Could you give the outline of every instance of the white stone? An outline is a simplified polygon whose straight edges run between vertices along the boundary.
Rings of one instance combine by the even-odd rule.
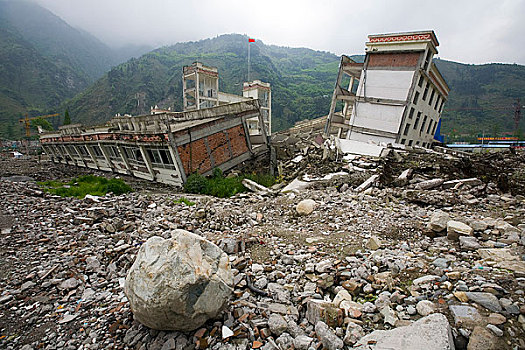
[[[432,313],[436,312],[436,308],[435,304],[428,300],[422,300],[417,303],[416,308],[417,311],[419,315],[423,316],[427,316]]]
[[[310,199],[300,201],[296,207],[296,210],[299,215],[307,215],[311,214],[314,210],[316,206],[316,202],[314,200]]]
[[[458,221],[450,220],[447,224],[447,237],[452,240],[456,240],[461,236],[471,236],[473,232],[473,229],[469,226],[468,225]]]
[[[195,234],[182,230],[174,230],[171,240],[155,236],[150,238],[141,246],[136,259],[126,276],[125,292],[136,320],[151,328],[161,330],[169,330],[190,331],[199,327],[209,319],[216,317],[226,305],[232,292],[233,278],[227,255],[216,245]]]

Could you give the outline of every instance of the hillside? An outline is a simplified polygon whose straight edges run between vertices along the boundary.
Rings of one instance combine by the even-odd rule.
[[[443,131],[448,134],[483,134],[499,135],[504,132],[513,132],[514,126],[514,109],[513,104],[517,98],[521,98],[521,105],[525,104],[525,66],[513,64],[497,64],[469,65],[443,60],[435,60],[436,64],[446,79],[451,89],[450,95],[443,114]],[[525,118],[521,118],[520,129],[525,132]]]
[[[52,112],[64,112],[57,107],[66,99],[73,97],[98,79],[113,66],[145,51],[145,47],[129,47],[119,51],[115,51],[87,33],[72,27],[51,12],[31,2],[0,0],[0,137],[20,137],[22,131],[17,121],[23,114],[36,115]],[[56,126],[60,120],[54,120]]]

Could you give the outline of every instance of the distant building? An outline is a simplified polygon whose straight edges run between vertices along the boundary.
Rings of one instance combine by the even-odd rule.
[[[396,143],[412,146],[431,147],[440,117],[450,89],[434,63],[432,61],[437,52],[438,41],[433,31],[411,32],[374,35],[370,35],[366,47],[366,55],[364,63],[358,63],[346,56],[342,56],[338,76],[326,125],[325,132],[345,139],[364,142],[372,142]],[[342,110],[336,111],[338,102],[342,105]],[[349,79],[349,86],[341,85]]]
[[[184,111],[190,111],[199,109],[208,108],[231,103],[235,103],[252,99],[258,99],[267,135],[271,135],[271,88],[269,83],[265,83],[258,80],[243,83],[243,96],[221,92],[219,90],[219,76],[217,67],[206,66],[199,62],[196,62],[191,65],[183,67],[183,107]],[[250,135],[262,135],[261,126],[257,117],[247,121]]]

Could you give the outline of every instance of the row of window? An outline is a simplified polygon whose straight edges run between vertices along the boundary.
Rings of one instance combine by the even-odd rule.
[[[421,119],[422,112],[419,111],[413,125],[413,129],[416,130],[419,128],[419,133],[427,132],[427,134],[434,135],[438,123],[431,119],[427,125],[428,116],[424,115],[421,125],[419,124]],[[403,134],[404,136],[408,135],[411,125],[410,123],[406,123]],[[412,120],[415,111],[414,107],[411,107],[408,117],[409,120]],[[425,129],[426,126],[426,131]]]
[[[407,141],[406,139],[402,139],[401,142],[401,144],[405,145],[406,144],[409,146],[413,146],[414,144],[414,140],[408,140],[408,143],[405,142]],[[426,148],[431,146],[431,142],[422,142],[421,144],[422,147]],[[417,146],[419,146],[420,145],[420,141],[416,141],[415,144]]]
[[[147,147],[145,148],[147,156],[153,167],[171,169],[175,168],[174,162],[168,149],[166,148]],[[87,158],[86,160],[91,160],[91,155],[86,145],[60,145],[55,147],[55,152],[63,157],[67,159],[74,158],[79,160]],[[131,146],[122,146],[121,148],[126,158],[130,164],[138,166],[145,166],[145,162],[140,148]],[[109,159],[113,161],[123,161],[118,147],[114,145],[105,145],[104,148]],[[103,151],[99,145],[90,145],[89,147],[92,152],[94,157],[98,159],[105,159]]]
[[[430,82],[427,82],[421,99],[422,101],[426,101],[428,96],[429,91],[431,90],[430,97],[427,102],[429,106],[433,105],[433,109],[441,113],[442,111],[445,100],[444,99],[435,88],[430,85]],[[420,96],[420,92],[416,91],[414,95],[413,102],[414,105],[417,105]],[[425,81],[424,75],[421,75],[419,79],[418,85],[421,89]]]

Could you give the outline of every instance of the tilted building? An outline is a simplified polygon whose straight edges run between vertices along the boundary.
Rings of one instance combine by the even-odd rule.
[[[346,56],[342,56],[337,81],[324,133],[335,135],[340,138],[362,142],[395,143],[411,146],[431,147],[437,129],[440,124],[440,117],[450,89],[432,60],[437,53],[438,41],[433,31],[419,31],[402,33],[370,35],[366,47],[366,55],[363,63],[358,63]],[[343,106],[340,111],[335,111],[339,105]]]
[[[125,174],[173,185],[182,185],[190,174],[197,172],[206,176],[216,168],[227,170],[243,162],[268,152],[268,147],[265,127],[261,129],[262,135],[250,135],[247,121],[256,118],[263,123],[259,100],[251,100],[184,112],[155,111],[151,114],[139,116],[117,116],[103,126],[85,127],[79,124],[59,127],[59,131],[42,134],[40,140],[43,148],[53,161],[62,163]]]

